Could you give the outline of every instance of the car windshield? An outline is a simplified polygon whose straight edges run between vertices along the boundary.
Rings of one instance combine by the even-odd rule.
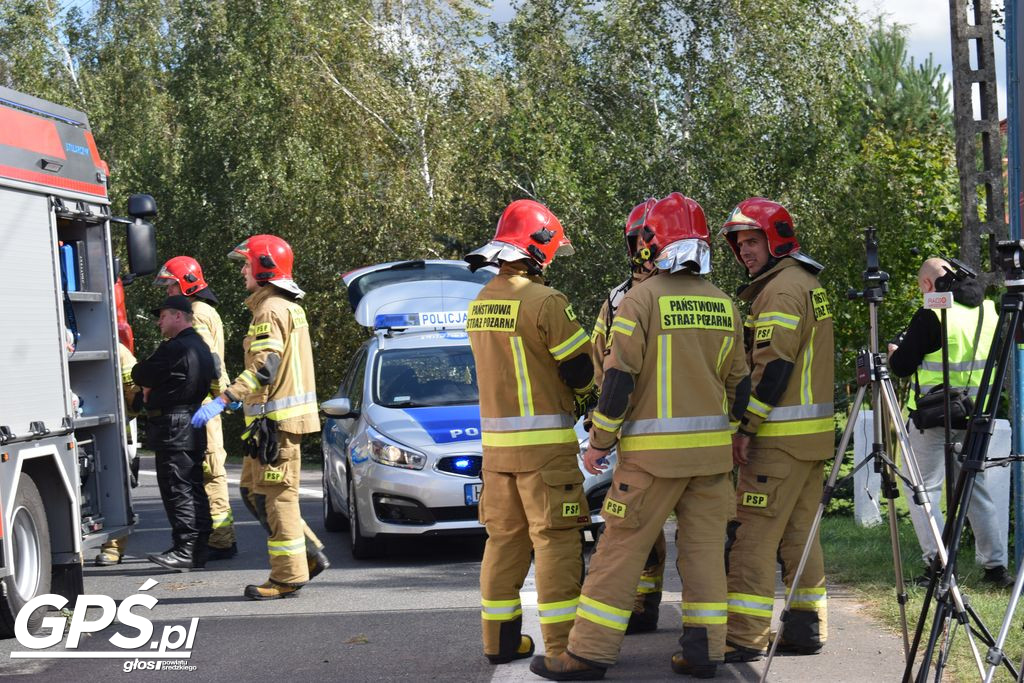
[[[410,349],[398,349],[383,351],[377,355],[374,388],[374,402],[385,407],[398,408],[469,404],[479,402],[474,359],[470,347],[466,345]]]

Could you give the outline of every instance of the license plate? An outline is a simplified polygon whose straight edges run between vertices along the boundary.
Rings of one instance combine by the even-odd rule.
[[[480,494],[482,487],[482,483],[473,483],[471,484],[465,484],[465,495],[466,505],[479,505]]]

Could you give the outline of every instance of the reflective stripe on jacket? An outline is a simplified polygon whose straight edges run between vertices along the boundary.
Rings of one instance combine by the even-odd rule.
[[[594,411],[590,443],[601,449],[614,445],[619,432],[618,458],[659,477],[684,477],[717,474],[732,470],[730,410],[736,398],[737,388],[747,375],[747,366],[742,352],[740,315],[729,297],[709,282],[689,273],[660,273],[634,285],[622,300],[612,326],[610,352],[605,365],[606,377],[614,369],[632,376],[635,384],[623,414],[607,415],[608,406],[622,404],[606,394],[613,383],[606,380],[598,409]]]
[[[577,320],[565,296],[528,275],[513,264],[503,264],[499,273],[480,292],[469,308],[467,328],[476,364],[479,391],[484,469],[504,472],[527,471],[541,468],[557,456],[578,453],[578,442],[573,426],[575,422],[573,391],[561,380],[557,364],[591,351],[590,339]]]
[[[305,313],[301,306],[271,284],[260,288],[245,301],[254,315],[243,342],[245,367],[228,389],[230,396],[243,402],[246,424],[263,414],[277,422],[281,430],[297,434],[316,432],[320,429],[311,343]]]
[[[947,311],[947,330],[950,384],[954,387],[968,388],[971,398],[977,395],[985,365],[998,322],[998,314],[992,301],[984,300],[981,306],[972,308],[956,302]],[[922,395],[943,383],[942,364],[942,348],[924,356],[917,374],[919,390]],[[983,309],[984,313],[976,347],[972,347],[977,329],[979,312]],[[916,408],[916,394],[912,391],[907,403],[909,409]]]

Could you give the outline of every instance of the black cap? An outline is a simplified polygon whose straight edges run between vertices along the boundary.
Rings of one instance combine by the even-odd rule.
[[[191,300],[187,297],[182,295],[168,296],[160,306],[151,310],[153,315],[158,316],[162,310],[167,309],[175,310],[187,313],[192,313]]]

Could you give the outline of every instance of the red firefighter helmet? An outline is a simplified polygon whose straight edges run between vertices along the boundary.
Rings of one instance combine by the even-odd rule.
[[[300,297],[305,294],[292,279],[292,273],[294,257],[290,245],[283,239],[274,235],[262,234],[250,237],[234,248],[228,257],[235,260],[247,260],[250,265],[253,278],[260,284],[270,283]]]
[[[648,211],[643,226],[640,230],[639,248],[642,253],[645,249],[658,269],[673,272],[686,269],[703,274],[710,272],[710,237],[703,209],[696,201],[676,191],[656,202]]]
[[[736,233],[745,230],[761,230],[767,238],[769,252],[773,257],[778,258],[797,252],[800,248],[797,240],[791,215],[781,204],[764,198],[754,197],[743,201],[735,207],[723,226],[720,233],[725,237],[738,261],[742,264],[736,240]]]
[[[498,222],[493,239],[486,245],[466,255],[465,259],[473,270],[496,262],[529,259],[539,270],[551,263],[556,256],[571,255],[574,251],[557,217],[544,205],[529,199],[515,200],[507,206]]]
[[[166,286],[172,283],[177,283],[183,295],[190,296],[195,294],[208,286],[205,280],[200,265],[194,258],[187,256],[177,256],[164,263],[153,283],[158,286]]]
[[[635,268],[650,260],[651,255],[649,249],[645,248],[640,244],[641,236],[648,214],[657,202],[656,198],[649,198],[635,206],[630,212],[627,218],[624,231],[627,252],[632,266]]]

